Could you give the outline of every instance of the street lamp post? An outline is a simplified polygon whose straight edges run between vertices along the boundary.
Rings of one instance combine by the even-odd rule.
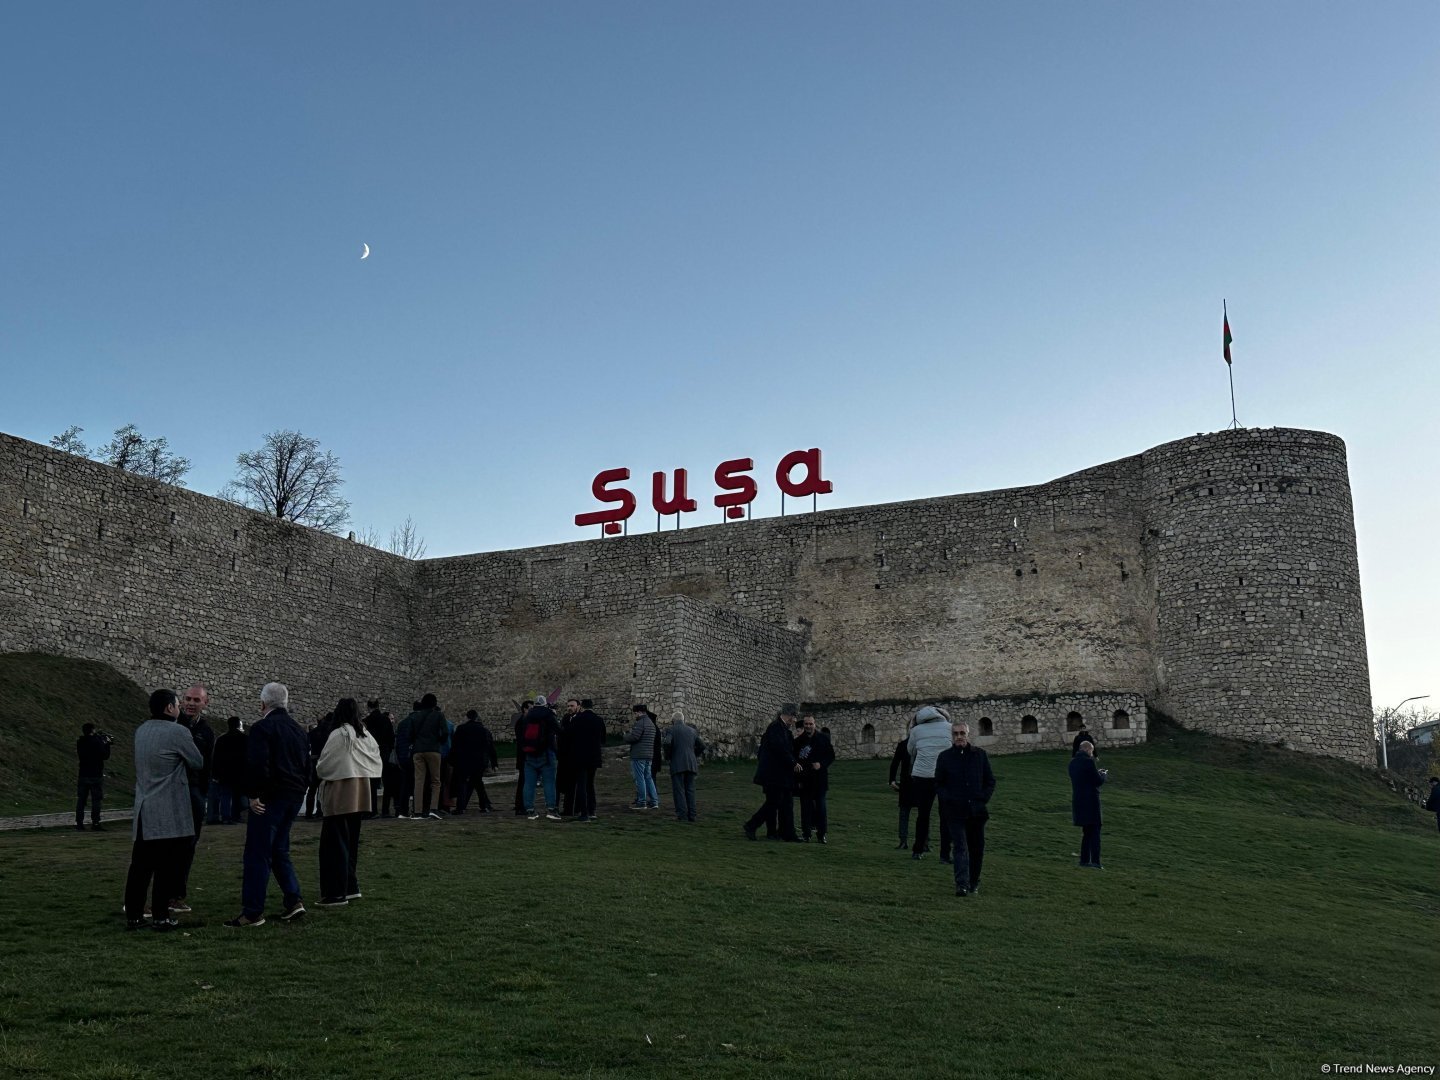
[[[1430,695],[1415,696],[1405,699],[1393,708],[1386,711],[1382,718],[1380,737],[1382,753],[1382,769],[1388,772],[1388,753],[1387,748],[1388,722],[1389,718],[1397,713],[1403,705],[1413,701],[1427,699]]]

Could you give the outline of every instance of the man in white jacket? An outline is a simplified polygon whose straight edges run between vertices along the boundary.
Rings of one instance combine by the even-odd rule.
[[[918,810],[912,860],[920,860],[928,851],[930,816],[935,796],[935,768],[937,756],[951,746],[950,717],[945,711],[935,706],[927,705],[917,710],[907,745],[911,766],[911,804]],[[941,828],[943,833],[946,826],[942,817]],[[946,845],[942,834],[942,848]]]

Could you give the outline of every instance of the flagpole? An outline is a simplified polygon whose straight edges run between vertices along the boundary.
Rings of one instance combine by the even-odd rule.
[[[1224,331],[1224,348],[1228,374],[1232,407],[1232,423],[1228,426],[1232,429],[1239,429],[1235,403],[1233,379],[1233,365],[1230,355],[1230,334],[1228,322],[1228,310],[1227,301],[1222,297],[1222,312]]]

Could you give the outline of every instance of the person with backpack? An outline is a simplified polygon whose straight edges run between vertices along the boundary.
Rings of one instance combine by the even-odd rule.
[[[635,800],[629,808],[633,810],[655,809],[659,807],[658,794],[654,778],[654,760],[657,749],[657,728],[654,715],[645,704],[636,704],[631,708],[635,718],[631,729],[623,736],[626,743],[630,744],[630,762],[636,790]]]
[[[559,732],[558,720],[554,711],[544,701],[538,701],[526,713],[518,729],[517,753],[523,760],[522,796],[526,817],[530,820],[537,820],[539,815],[534,806],[535,785],[538,780],[543,786],[546,800],[546,819],[561,821],[556,792],[556,748]]]

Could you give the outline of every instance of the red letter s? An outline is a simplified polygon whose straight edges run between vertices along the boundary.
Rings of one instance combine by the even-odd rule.
[[[610,489],[608,485],[629,479],[630,473],[627,467],[602,471],[596,475],[592,484],[592,493],[596,499],[604,503],[619,503],[619,508],[606,509],[575,515],[575,525],[580,526],[603,524],[605,534],[615,534],[621,531],[620,523],[633,514],[636,506],[635,496],[626,488]]]
[[[726,517],[739,518],[745,515],[744,506],[755,499],[758,489],[753,477],[741,474],[753,470],[753,459],[745,458],[722,462],[717,468],[714,476],[716,485],[728,493],[715,496],[714,504],[725,509]]]

